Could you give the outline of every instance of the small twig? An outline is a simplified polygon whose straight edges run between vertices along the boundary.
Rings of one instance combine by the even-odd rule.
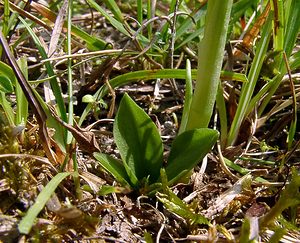
[[[162,223],[160,228],[157,234],[156,241],[156,243],[159,243],[160,242],[160,238],[164,228],[165,228],[165,224],[166,220],[165,216],[161,213],[159,214],[161,215],[163,219],[163,223]]]
[[[137,52],[128,51],[124,52],[123,49],[116,49],[112,50],[103,50],[90,52],[84,53],[80,53],[68,55],[64,55],[56,57],[45,59],[44,59],[40,61],[41,63],[42,64],[49,61],[55,61],[62,60],[70,58],[77,58],[82,57],[93,56],[94,57],[99,55],[103,56],[114,55],[118,54],[122,52],[122,54],[134,54]]]
[[[107,117],[108,118],[112,118],[113,116],[114,111],[115,107],[115,103],[116,95],[114,90],[111,86],[107,77],[106,78],[105,76],[104,81],[108,88],[112,97],[109,110]]]

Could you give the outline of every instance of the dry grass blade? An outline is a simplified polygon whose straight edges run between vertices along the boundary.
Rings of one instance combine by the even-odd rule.
[[[238,45],[237,46],[237,47],[247,54],[253,52],[251,51],[252,47],[252,46],[267,18],[269,14],[271,8],[269,2],[268,4],[261,15],[258,18],[254,24],[253,27],[248,30],[243,38],[242,43]],[[241,51],[240,50],[236,50],[234,53],[235,58],[236,57],[238,57],[241,55]]]
[[[54,27],[52,33],[50,41],[50,43],[48,51],[48,55],[49,57],[52,56],[55,51],[56,50],[60,35],[62,31],[64,23],[66,17],[68,4],[68,0],[64,0],[63,4],[56,19]]]

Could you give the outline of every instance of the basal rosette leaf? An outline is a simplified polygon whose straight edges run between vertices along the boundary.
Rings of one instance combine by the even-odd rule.
[[[175,182],[195,167],[204,157],[211,149],[216,142],[218,138],[219,134],[216,130],[205,128],[201,128],[197,129],[189,130],[177,136],[172,145],[170,155],[168,159],[168,163],[166,167],[166,173],[170,184],[173,184]]]
[[[153,122],[147,114],[130,98],[128,94],[125,94],[121,101],[115,120],[113,134],[114,132],[114,137],[126,170],[132,184],[136,187],[138,187],[140,181],[144,178],[148,178],[150,183],[154,182],[158,179],[163,160],[163,145],[157,128]]]

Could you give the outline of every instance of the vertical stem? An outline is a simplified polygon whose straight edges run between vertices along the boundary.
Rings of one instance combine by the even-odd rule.
[[[192,83],[191,64],[190,60],[188,58],[186,61],[186,76],[185,81],[186,79],[185,95],[184,106],[182,116],[181,124],[179,130],[179,134],[180,134],[185,131],[186,131],[186,126],[188,118],[188,112],[189,112],[192,100],[192,88],[193,90]]]
[[[73,106],[74,105],[73,98],[73,94],[72,63],[72,58],[68,58],[68,103],[69,101],[68,108],[68,123],[72,125],[73,123],[73,111],[74,113]],[[71,38],[72,17],[72,10],[73,0],[68,0],[68,8],[67,29],[67,53],[69,57],[72,53]],[[77,161],[76,154],[75,152],[72,152],[72,158],[74,171],[73,176],[76,194],[78,199],[81,200],[82,198],[82,192],[80,188],[79,176],[78,171],[78,165]],[[71,144],[74,140],[72,135],[68,130],[67,137],[67,144]]]
[[[225,44],[232,5],[233,0],[224,0],[222,1],[208,1],[208,5],[204,35],[203,40],[199,43],[199,47],[197,77],[194,95],[191,106],[187,127],[188,130],[196,128],[207,127],[209,123],[212,114],[217,92],[224,53]]]
[[[137,19],[140,24],[142,24],[143,20],[143,1],[141,0],[137,0]]]
[[[71,126],[73,123],[73,91],[72,72],[72,58],[68,58],[68,105],[68,122]],[[67,27],[67,53],[69,57],[72,53],[71,43],[71,35],[72,15],[72,0],[69,0],[68,3],[68,8]],[[71,143],[73,138],[72,134],[68,131],[67,134],[67,144],[69,144]]]

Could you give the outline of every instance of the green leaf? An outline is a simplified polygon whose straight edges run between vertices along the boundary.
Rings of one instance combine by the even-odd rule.
[[[168,188],[167,189],[166,194],[160,193],[158,192],[156,195],[159,201],[161,201],[168,210],[182,217],[187,220],[190,224],[194,225],[199,224],[203,224],[210,225],[209,221],[203,216],[199,214],[194,213],[189,207],[186,203],[185,203],[178,197]]]
[[[5,92],[3,93],[8,93],[13,92],[13,86],[11,80],[6,76],[2,74],[0,74],[0,91]]]
[[[128,94],[125,94],[120,103],[119,109],[117,113],[113,130],[115,141],[119,150],[126,170],[133,185],[138,187],[139,180],[149,177],[149,182],[152,183],[158,179],[163,160],[163,145],[157,128],[148,115],[130,98]]]
[[[85,103],[95,103],[96,100],[95,100],[94,96],[93,96],[89,94],[84,96],[83,95],[82,102]]]
[[[250,227],[251,229],[250,219],[247,217],[245,217],[244,221],[241,228],[240,237],[240,242],[245,242],[249,243],[251,242],[250,239]]]
[[[66,172],[62,173],[59,173],[54,177],[52,179],[44,188],[40,193],[37,198],[35,203],[30,207],[27,213],[23,218],[18,226],[19,232],[22,234],[29,234],[30,231],[32,227],[37,216],[44,207],[47,202],[48,201],[55,190],[61,182],[61,181],[71,174],[72,173]]]
[[[14,72],[10,66],[5,63],[1,61],[0,62],[0,74],[1,74],[5,76],[14,84],[16,83],[16,77],[14,73]]]
[[[16,84],[16,78],[14,73],[10,66],[6,64],[5,63],[0,61],[0,91],[2,91],[6,93],[13,92],[13,85]]]
[[[112,12],[114,16],[118,21],[122,23],[124,22],[124,18],[122,12],[117,3],[113,0],[104,0],[104,2],[107,6]]]
[[[11,106],[11,103],[8,101],[4,92],[0,91],[0,105],[2,106],[3,110],[4,111],[9,123],[9,125],[14,127],[15,125],[15,115],[14,111]]]
[[[102,187],[101,185],[101,189],[98,191],[97,195],[102,196],[108,195],[114,193],[122,193],[125,188],[121,188],[121,191],[119,187],[112,186],[108,185],[103,185]]]
[[[25,124],[27,124],[26,123],[28,116],[28,102],[24,93],[19,83],[17,81],[15,87],[16,100],[17,104],[16,117],[16,122],[15,120],[16,125]],[[27,58],[24,56],[17,60],[17,62],[26,80],[28,80],[28,71]]]
[[[98,161],[102,167],[112,175],[113,175],[116,180],[120,183],[124,185],[130,185],[130,180],[123,165],[122,166],[122,162],[106,154],[95,152],[93,155]]]
[[[204,128],[200,128],[187,131],[177,136],[172,145],[172,146],[166,169],[166,173],[170,184],[172,184],[183,176],[197,165],[211,149],[217,140],[219,135],[217,131],[210,129]]]

